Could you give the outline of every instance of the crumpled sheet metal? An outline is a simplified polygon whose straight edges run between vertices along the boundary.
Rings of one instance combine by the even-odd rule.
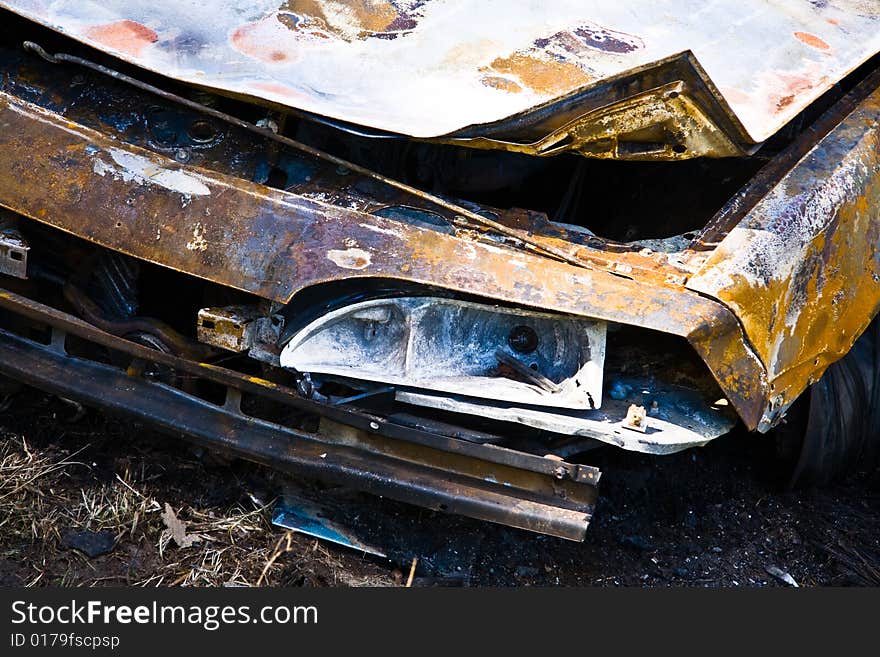
[[[284,303],[296,293],[316,284],[360,277],[391,279],[438,287],[533,308],[648,328],[687,338],[708,365],[728,398],[747,423],[756,423],[764,406],[762,366],[744,341],[739,323],[724,306],[682,287],[575,266],[537,255],[436,231],[275,190],[239,178],[183,165],[166,157],[124,143],[0,91],[0,193],[0,204],[24,215],[96,243],[157,264]]]
[[[875,0],[682,0],[662,4],[649,0],[559,0],[551,5],[521,0],[363,0],[344,2],[329,0],[150,0],[1,0],[1,6],[145,68],[185,81],[273,102],[357,124],[423,138],[443,136],[469,126],[492,123],[524,113],[616,76],[691,51],[748,139],[756,143],[765,140],[858,65],[880,50],[880,4]]]
[[[817,380],[829,365],[844,356],[880,308],[880,87],[880,75],[872,76],[873,91],[764,195],[728,233],[686,286],[722,301],[739,317],[750,342],[767,369],[771,397],[761,425],[768,428],[809,384]]]

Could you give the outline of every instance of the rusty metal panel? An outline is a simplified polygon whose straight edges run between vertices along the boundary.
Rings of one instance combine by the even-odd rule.
[[[880,74],[868,81],[872,91],[769,190],[759,186],[754,204],[712,252],[686,286],[723,301],[740,319],[751,343],[767,369],[771,398],[761,426],[773,424],[803,389],[819,378],[827,366],[844,356],[880,308],[880,87]]]
[[[0,93],[0,119],[6,127],[0,134],[0,204],[19,213],[114,250],[282,303],[311,285],[354,278],[392,279],[439,287],[527,307],[638,326],[688,338],[705,361],[741,417],[753,427],[765,404],[763,368],[744,341],[738,321],[724,306],[683,287],[680,275],[663,280],[663,267],[649,277],[630,267],[626,276],[574,265],[484,240],[478,235],[452,235],[330,204],[181,163],[115,139],[6,93]]]
[[[631,71],[643,76],[656,64],[683,53],[692,53],[710,91],[744,141],[762,142],[868,57],[880,51],[880,4],[873,0],[683,0],[671,3],[636,0],[613,2],[563,0],[550,4],[504,0],[377,0],[346,2],[327,0],[275,0],[184,2],[179,0],[75,2],[67,0],[3,0],[0,5],[138,65],[184,81],[265,100],[362,125],[422,138],[443,136],[473,125],[490,124],[532,111]],[[670,111],[696,123],[691,129],[705,132],[707,154],[731,154],[715,123],[699,118],[703,109],[672,105]],[[626,107],[621,117],[600,120],[628,121]]]

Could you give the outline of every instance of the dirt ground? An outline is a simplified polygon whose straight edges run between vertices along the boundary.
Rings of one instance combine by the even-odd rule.
[[[602,448],[583,459],[604,470],[599,503],[585,543],[579,544],[423,510],[363,495],[350,508],[349,521],[386,549],[391,558],[379,558],[273,527],[269,517],[284,478],[270,470],[243,462],[225,463],[182,442],[33,391],[25,391],[0,404],[0,586],[31,585],[402,586],[416,557],[413,586],[781,586],[880,585],[880,475],[865,472],[829,488],[787,491],[768,438],[735,433],[705,447],[670,457],[651,457]]]

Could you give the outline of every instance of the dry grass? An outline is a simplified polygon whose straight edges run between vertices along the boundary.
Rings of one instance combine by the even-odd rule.
[[[280,532],[270,525],[271,498],[263,501],[252,495],[240,495],[241,500],[223,505],[193,503],[210,483],[195,481],[190,488],[165,481],[165,473],[174,466],[157,464],[148,457],[124,458],[125,466],[102,479],[96,475],[87,455],[95,448],[87,442],[66,453],[52,444],[37,450],[20,434],[0,431],[0,566],[5,558],[7,574],[13,566],[19,583],[26,585],[242,586],[308,584],[357,586],[395,584],[386,571],[368,575],[352,575],[345,560],[311,538]],[[91,559],[64,546],[64,533],[71,530],[108,531],[116,538],[111,553]],[[196,539],[189,547],[182,547],[174,540],[162,513],[167,502],[185,526],[186,537]],[[181,468],[198,479],[200,463],[181,464]]]
[[[0,531],[6,536],[44,540],[53,533],[57,511],[54,488],[67,468],[84,465],[74,459],[76,455],[67,457],[54,457],[50,454],[37,452],[31,449],[24,438],[10,434],[3,434],[0,443]]]

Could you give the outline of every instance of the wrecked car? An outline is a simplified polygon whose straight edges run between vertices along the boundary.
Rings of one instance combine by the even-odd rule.
[[[752,432],[783,431],[798,455],[797,478],[821,482],[870,457],[880,415],[880,345],[876,317],[880,301],[880,4],[872,0],[713,0],[661,6],[641,0],[539,3],[458,0],[183,2],[3,0],[0,54],[0,373],[15,380],[291,473],[439,510],[582,541],[594,508],[600,471],[586,464],[596,445],[660,455],[704,445],[740,424]]]

